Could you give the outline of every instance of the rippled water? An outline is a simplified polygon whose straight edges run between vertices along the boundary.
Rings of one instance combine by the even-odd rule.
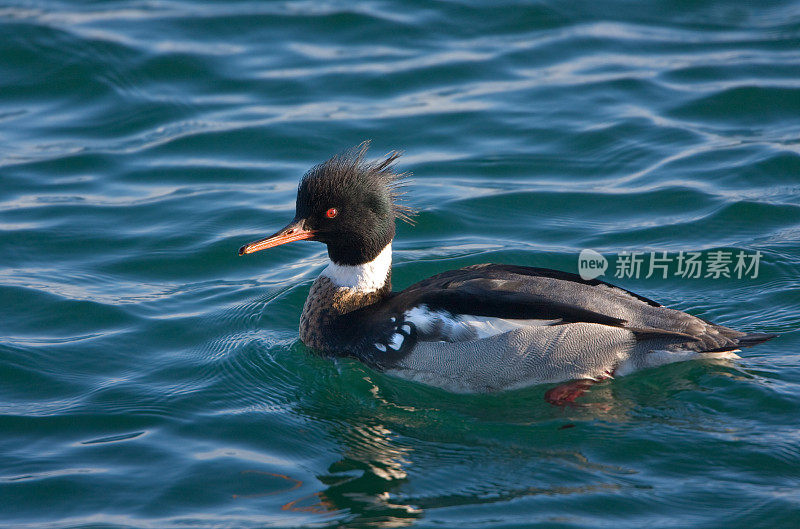
[[[800,2],[347,2],[7,1],[0,5],[0,300],[0,523],[10,527],[466,527],[800,527],[800,333]],[[609,257],[627,251],[762,252],[758,278],[624,278],[613,281],[669,305],[740,329],[782,333],[774,341],[743,352],[739,363],[684,362],[595,386],[579,408],[554,408],[543,401],[544,386],[496,395],[460,396],[383,376],[355,362],[320,359],[297,341],[298,316],[310,283],[325,264],[324,246],[307,242],[239,259],[236,248],[281,226],[292,216],[296,180],[310,165],[370,137],[376,156],[392,149],[406,150],[400,167],[416,176],[406,200],[421,210],[416,226],[401,225],[395,245],[395,287],[402,288],[434,272],[492,260],[576,271],[578,252],[589,247]]]

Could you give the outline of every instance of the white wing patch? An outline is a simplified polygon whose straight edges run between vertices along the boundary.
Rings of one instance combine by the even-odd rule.
[[[528,319],[524,320],[474,316],[470,315],[453,315],[446,311],[431,311],[427,305],[420,305],[405,312],[404,319],[414,324],[421,339],[454,342],[481,339],[502,334],[517,328],[549,325],[557,322],[560,320],[550,320]]]
[[[397,352],[401,350],[407,337],[410,336],[412,328],[410,324],[403,324],[400,328],[400,332],[395,332],[390,335],[387,341],[375,342],[374,345],[377,350],[383,353],[390,351]]]
[[[404,340],[404,336],[399,333],[394,333],[391,338],[388,345],[389,347],[395,350],[399,350],[402,346]]]

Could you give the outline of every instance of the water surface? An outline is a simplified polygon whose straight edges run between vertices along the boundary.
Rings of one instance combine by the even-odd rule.
[[[15,528],[324,527],[800,527],[800,372],[798,357],[800,310],[800,4],[796,2],[515,2],[103,1],[7,0],[0,8],[0,293],[0,523]],[[393,248],[397,289],[449,268],[489,261],[576,270],[578,253],[588,247],[612,259],[623,251],[762,253],[758,277],[641,277],[605,278],[666,304],[741,330],[782,333],[778,339],[744,352],[738,363],[682,363],[636,374],[594,387],[580,408],[554,408],[542,400],[546,385],[497,395],[460,396],[386,377],[355,362],[320,359],[298,342],[297,325],[309,284],[325,265],[324,246],[304,242],[239,259],[238,246],[282,227],[293,215],[296,181],[312,164],[370,138],[374,155],[404,149],[400,169],[415,173],[406,201],[420,210],[415,226],[401,225]]]

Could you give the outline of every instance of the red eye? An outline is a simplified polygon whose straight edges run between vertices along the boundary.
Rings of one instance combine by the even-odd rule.
[[[331,208],[326,211],[326,216],[329,218],[335,218],[338,214],[338,210],[335,208]]]

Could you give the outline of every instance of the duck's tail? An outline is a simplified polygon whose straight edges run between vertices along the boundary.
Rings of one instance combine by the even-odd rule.
[[[770,333],[747,333],[733,339],[735,343],[734,344],[713,348],[700,349],[698,352],[705,354],[716,353],[739,352],[742,347],[751,347],[762,343],[778,336],[778,334]]]
[[[749,333],[738,338],[738,347],[750,347],[762,343],[778,336],[778,334],[772,333]]]

